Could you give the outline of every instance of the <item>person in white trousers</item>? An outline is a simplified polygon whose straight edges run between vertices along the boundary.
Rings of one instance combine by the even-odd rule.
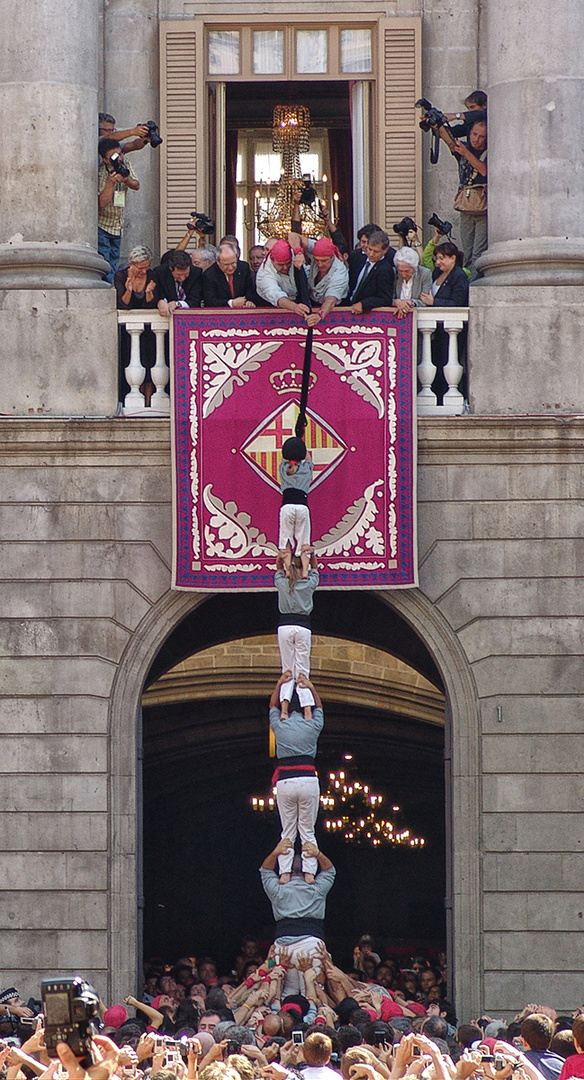
[[[289,706],[295,686],[300,704],[304,711],[305,719],[310,719],[310,710],[315,703],[311,690],[298,684],[299,675],[303,674],[308,678],[310,674],[311,632],[311,616],[314,594],[319,582],[316,557],[309,545],[303,545],[300,557],[292,556],[290,549],[278,555],[274,583],[278,591],[279,624],[278,629],[278,643],[282,668],[282,672],[291,670],[292,678],[280,686],[281,719],[289,716]]]
[[[282,496],[282,503],[279,516],[279,534],[278,547],[283,556],[288,548],[293,554],[300,555],[303,546],[310,544],[311,525],[307,497],[313,473],[313,463],[309,456],[303,439],[296,437],[290,437],[283,442],[282,451],[283,459],[279,467]]]
[[[290,881],[294,852],[293,845],[299,833],[303,846],[307,843],[316,845],[315,826],[318,813],[320,796],[319,782],[315,767],[318,737],[324,725],[322,702],[312,683],[301,673],[298,678],[299,688],[308,688],[312,693],[315,705],[308,720],[297,710],[293,710],[288,717],[282,719],[279,706],[280,686],[291,678],[291,671],[285,671],[277,682],[270,699],[269,721],[276,740],[276,752],[278,763],[273,780],[276,785],[276,795],[282,830],[282,838],[288,838],[292,845],[288,851],[280,855],[280,883],[284,884]],[[302,869],[306,883],[313,884],[317,866],[316,858],[302,854]]]

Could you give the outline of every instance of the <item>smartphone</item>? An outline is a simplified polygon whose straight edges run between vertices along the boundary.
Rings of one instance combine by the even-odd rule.
[[[239,1043],[234,1041],[228,1041],[226,1051],[227,1055],[235,1054],[239,1054],[241,1049]]]
[[[496,1058],[492,1055],[488,1054],[483,1054],[480,1059],[484,1062],[494,1063]]]
[[[419,1046],[414,1046],[413,1049],[413,1056],[421,1056],[421,1050]]]
[[[304,1033],[301,1031],[292,1031],[292,1040],[293,1044],[298,1045],[303,1045],[304,1041]]]

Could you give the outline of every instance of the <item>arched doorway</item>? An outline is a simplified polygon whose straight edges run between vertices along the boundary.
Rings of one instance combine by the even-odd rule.
[[[446,818],[451,840],[446,849],[446,887],[447,929],[456,978],[456,996],[468,1009],[480,1000],[480,885],[478,851],[479,796],[478,779],[478,725],[475,689],[465,656],[455,635],[422,592],[412,590],[387,594],[349,593],[321,593],[315,633],[332,626],[340,638],[379,645],[412,666],[436,686],[442,679],[446,692]],[[135,916],[136,853],[137,832],[132,832],[131,805],[134,793],[135,765],[134,754],[141,744],[140,726],[135,727],[141,691],[185,657],[232,636],[247,637],[271,630],[274,622],[273,599],[268,596],[250,597],[233,595],[208,598],[168,592],[152,608],[132,640],[120,666],[111,703],[112,752],[111,809],[112,830],[111,863],[110,956],[113,995],[134,982],[136,972],[137,940]],[[138,893],[138,908],[144,902]]]

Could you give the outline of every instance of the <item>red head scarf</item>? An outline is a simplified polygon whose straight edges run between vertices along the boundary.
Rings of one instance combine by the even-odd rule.
[[[320,257],[329,257],[333,256],[338,258],[342,258],[339,250],[329,238],[323,237],[316,241],[312,253],[313,256]]]
[[[292,256],[292,251],[289,244],[284,240],[281,239],[276,242],[270,250],[269,255],[273,260],[280,262],[287,262],[291,260]]]

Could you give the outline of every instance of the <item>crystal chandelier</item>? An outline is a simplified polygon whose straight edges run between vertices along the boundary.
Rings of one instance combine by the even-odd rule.
[[[255,192],[255,214],[258,231],[266,238],[276,237],[286,239],[291,229],[292,218],[300,219],[303,235],[313,238],[324,236],[326,229],[319,209],[325,209],[328,179],[324,174],[321,181],[301,172],[300,154],[309,152],[310,113],[307,107],[300,105],[277,105],[273,112],[272,145],[274,152],[282,155],[280,178],[277,182],[261,181]],[[333,198],[335,214],[338,208],[338,194],[334,193]],[[300,203],[295,203],[293,196],[299,192],[301,197]]]
[[[321,807],[325,813],[324,826],[329,835],[341,836],[344,842],[377,848],[387,844],[419,850],[425,846],[425,838],[413,835],[410,829],[396,822],[395,815],[402,813],[400,806],[392,805],[390,810],[382,809],[386,802],[385,795],[373,793],[370,786],[357,777],[351,777],[355,770],[349,763],[354,759],[350,753],[342,756],[346,764],[341,768],[328,774],[327,790],[320,796]],[[276,790],[275,786],[267,797],[250,796],[251,810],[261,812],[276,810]],[[394,821],[389,815],[394,815]]]

